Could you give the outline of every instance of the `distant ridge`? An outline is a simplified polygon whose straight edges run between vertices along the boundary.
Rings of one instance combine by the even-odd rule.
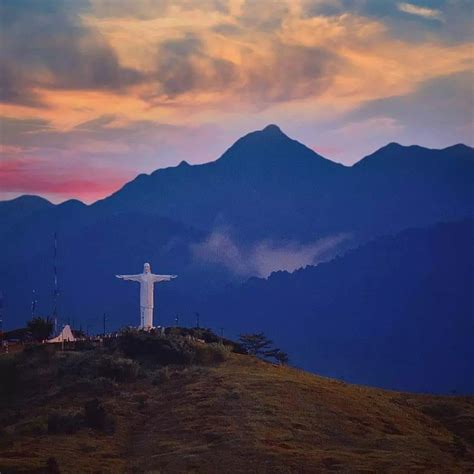
[[[38,196],[30,195],[24,195],[13,199],[4,201],[0,201],[0,233],[5,232],[24,220],[28,218],[35,213],[54,207],[52,203],[46,199]]]
[[[354,168],[360,168],[368,166],[384,166],[397,160],[403,160],[403,163],[393,163],[394,165],[403,166],[417,164],[421,166],[426,165],[431,165],[430,160],[448,159],[453,160],[466,161],[471,164],[474,160],[474,149],[464,144],[457,144],[441,149],[435,149],[425,148],[418,145],[405,146],[392,142],[360,160],[353,165]]]
[[[263,331],[291,354],[296,364],[316,373],[357,383],[392,389],[419,392],[474,394],[474,379],[464,376],[474,369],[474,349],[471,336],[474,331],[472,289],[474,282],[474,220],[458,221],[424,229],[408,229],[397,235],[380,237],[333,260],[292,272],[276,272],[266,279],[252,278],[241,285],[224,289],[221,293],[207,299],[203,312],[216,325],[224,311],[227,316],[227,325],[232,332],[246,326],[248,332]]]

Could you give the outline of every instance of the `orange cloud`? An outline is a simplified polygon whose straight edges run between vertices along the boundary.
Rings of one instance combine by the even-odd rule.
[[[364,1],[348,7],[346,2],[322,0],[264,0],[260,1],[226,0],[91,0],[89,4],[44,0],[36,3],[33,11],[8,6],[9,21],[0,32],[6,74],[0,73],[0,86],[3,115],[25,121],[38,120],[47,123],[48,130],[34,129],[18,135],[15,142],[7,142],[6,133],[0,134],[5,147],[35,148],[35,156],[50,156],[47,166],[53,174],[73,173],[83,165],[129,173],[146,171],[186,159],[193,163],[213,158],[233,139],[253,128],[260,128],[267,123],[279,122],[299,139],[314,144],[314,132],[324,130],[325,136],[317,139],[327,149],[341,149],[340,142],[345,135],[361,142],[357,150],[374,142],[372,137],[404,132],[399,120],[387,117],[358,125],[351,122],[350,114],[367,103],[395,96],[410,96],[430,81],[472,69],[472,45],[465,34],[451,25],[458,23],[463,31],[463,14],[450,4],[435,11],[447,21],[426,21],[433,11],[414,9],[406,2],[378,5],[385,12],[377,16]],[[17,172],[19,190],[25,189],[28,171],[34,184],[38,181],[34,161],[24,161],[21,173]],[[405,33],[411,24],[420,34],[415,38]],[[8,159],[18,159],[23,154],[8,150]],[[96,122],[103,116],[114,116],[109,123]],[[76,128],[89,121],[89,131]],[[353,157],[339,155],[341,160],[353,161]],[[396,21],[401,33],[394,29],[392,20]],[[15,187],[10,179],[8,189]]]

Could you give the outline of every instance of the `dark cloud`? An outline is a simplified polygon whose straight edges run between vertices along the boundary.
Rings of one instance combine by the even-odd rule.
[[[212,30],[217,33],[226,36],[236,36],[242,33],[242,29],[241,27],[231,23],[222,23],[213,27]]]
[[[158,91],[156,95],[143,98],[152,102],[160,99],[163,94],[171,97],[190,92],[220,92],[231,91],[238,94],[241,99],[249,101],[260,107],[277,102],[319,94],[331,83],[334,73],[341,64],[341,59],[336,55],[322,48],[301,46],[284,44],[277,39],[262,51],[247,49],[242,51],[242,63],[238,65],[220,58],[215,58],[209,55],[202,40],[194,34],[188,34],[182,38],[161,43],[158,56],[156,79],[158,83]]]
[[[278,30],[289,11],[288,5],[284,2],[277,0],[258,1],[252,0],[246,0],[241,7],[241,13],[237,18],[237,19],[241,25],[247,28],[265,32],[269,32]]]
[[[114,143],[126,143],[132,148],[137,147],[144,141],[149,142],[155,135],[158,140],[165,135],[183,131],[180,127],[156,122],[149,120],[140,120],[132,121],[126,124],[110,126],[116,120],[116,116],[111,114],[105,114],[83,123],[67,131],[62,131],[54,129],[47,120],[39,119],[19,119],[8,117],[0,117],[0,135],[2,144],[48,150],[72,150],[90,141],[110,144],[112,148]]]
[[[336,55],[322,48],[291,45],[274,42],[270,57],[266,57],[260,62],[258,57],[250,58],[255,64],[246,80],[241,92],[256,103],[263,106],[267,103],[286,101],[320,94],[329,86],[332,81],[335,71],[340,67],[342,60]]]
[[[415,91],[410,94],[371,101],[363,105],[345,118],[350,121],[360,121],[379,117],[392,118],[402,125],[406,134],[413,136],[414,141],[432,140],[432,136],[441,143],[454,143],[459,142],[472,143],[473,139],[472,133],[474,104],[474,75],[472,71],[466,71],[433,79],[425,82]]]
[[[116,119],[116,115],[112,114],[104,114],[104,115],[88,121],[79,124],[75,127],[75,130],[94,131],[107,125],[111,123]]]
[[[474,39],[474,30],[471,25],[474,19],[474,3],[470,0],[393,0],[389,1],[373,0],[305,0],[304,5],[304,13],[308,16],[331,16],[351,13],[380,20],[388,27],[393,36],[415,41],[423,41],[434,39],[455,42],[462,42]],[[409,4],[415,7],[432,10],[440,13],[438,18],[420,15],[410,14],[399,7],[403,4]]]
[[[39,132],[48,131],[50,128],[50,123],[46,120],[37,118],[25,119],[21,119],[10,117],[4,117],[0,117],[0,137],[2,145],[20,145],[24,144],[24,138],[29,135],[31,136]]]
[[[18,0],[12,1],[4,0],[0,5],[1,26],[0,31],[0,58],[4,68],[1,84],[2,101],[31,105],[40,105],[39,99],[32,90],[36,87],[78,89],[119,89],[138,81],[142,78],[137,71],[121,67],[114,52],[99,33],[83,25],[79,15],[87,6],[87,2],[67,0],[46,0],[36,1]]]
[[[0,102],[24,105],[32,107],[46,106],[41,101],[38,95],[34,91],[29,88],[30,82],[18,67],[16,63],[12,61],[2,60],[0,63]]]
[[[232,63],[223,59],[212,57],[208,55],[200,38],[188,33],[184,38],[166,41],[160,44],[157,65],[157,78],[161,92],[171,97],[191,91],[199,91],[220,90],[233,82],[237,76],[236,66]]]
[[[94,13],[97,17],[108,18],[135,18],[141,20],[148,20],[154,18],[163,17],[167,15],[171,8],[178,8],[184,10],[194,10],[217,11],[221,13],[228,13],[228,0],[132,0],[96,0],[94,3]]]

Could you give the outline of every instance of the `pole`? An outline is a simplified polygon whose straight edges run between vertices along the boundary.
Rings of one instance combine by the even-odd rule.
[[[103,313],[103,335],[105,338],[106,332],[106,313]]]
[[[4,339],[3,338],[3,293],[0,289],[0,338]]]
[[[196,328],[200,328],[200,314],[197,312],[195,313],[196,317]]]
[[[54,275],[53,280],[54,285],[53,300],[53,316],[55,327],[55,333],[57,332],[58,318],[58,297],[59,293],[58,286],[57,263],[57,246],[58,248],[57,231],[54,234],[54,246],[53,271]]]
[[[37,290],[33,289],[32,301],[31,306],[31,314],[32,318],[34,318],[36,313],[36,308],[37,302],[36,295],[36,291]]]

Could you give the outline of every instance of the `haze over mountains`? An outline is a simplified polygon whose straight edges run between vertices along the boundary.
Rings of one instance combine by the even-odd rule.
[[[474,329],[474,296],[472,292],[474,277],[474,220],[443,224],[426,229],[411,229],[394,236],[378,238],[329,262],[291,272],[275,272],[267,279],[254,278],[239,286],[225,289],[218,295],[211,296],[203,312],[216,327],[224,313],[229,330],[237,331],[243,326],[250,332],[266,331],[277,344],[286,348],[293,356],[293,362],[299,366],[324,375],[365,384],[421,392],[428,391],[474,393],[474,380],[471,376],[474,362],[474,347],[471,340]]]
[[[277,126],[271,125],[242,137],[216,161],[201,165],[182,164],[140,176],[109,197],[88,206],[74,200],[56,206],[38,197],[24,197],[0,203],[0,287],[4,294],[6,327],[22,325],[29,317],[32,289],[39,295],[38,313],[49,314],[52,306],[52,235],[57,230],[59,238],[60,313],[66,318],[91,325],[107,312],[111,327],[137,323],[137,288],[115,280],[113,274],[139,272],[144,261],[150,261],[155,272],[179,274],[173,284],[159,286],[156,311],[159,321],[170,325],[177,312],[192,321],[192,312],[201,311],[203,323],[224,327],[230,332],[246,331],[251,323],[269,333],[289,319],[292,323],[277,340],[296,363],[332,375],[349,377],[352,381],[410,389],[435,390],[466,389],[459,371],[437,384],[434,371],[424,384],[416,377],[425,370],[420,364],[403,378],[385,377],[382,368],[396,350],[408,354],[398,367],[406,367],[408,356],[418,350],[413,334],[420,336],[421,327],[429,326],[432,336],[419,353],[420,360],[444,343],[442,354],[466,355],[462,333],[445,331],[444,320],[456,321],[453,327],[465,331],[473,308],[465,286],[473,282],[472,271],[472,222],[456,223],[450,230],[436,223],[462,220],[473,217],[474,149],[460,144],[441,150],[432,150],[416,146],[387,145],[350,168],[333,162],[286,136]],[[356,357],[348,351],[337,361],[334,343],[322,346],[321,339],[347,323],[348,314],[351,321],[338,343],[356,332],[359,347],[381,348],[391,331],[378,333],[374,321],[397,331],[375,365],[373,356]],[[230,283],[235,288],[251,276],[267,277],[273,270],[296,268],[326,260],[381,236],[396,234],[413,227],[429,229],[382,239],[325,265],[282,276],[274,275],[266,282],[245,284],[242,290],[225,289]],[[442,238],[452,232],[455,256]],[[436,261],[444,280],[433,278],[432,265]],[[441,296],[442,304],[436,304],[441,287],[457,288]],[[448,359],[450,366],[466,367],[456,358]],[[357,278],[365,267],[368,280]],[[333,347],[323,358],[322,347]],[[415,286],[419,291],[416,302],[412,297]],[[274,284],[281,279],[286,282],[282,287]],[[224,294],[233,306],[225,305]],[[351,358],[359,364],[346,365]],[[443,245],[422,244],[440,241]],[[453,349],[457,339],[461,347]]]

